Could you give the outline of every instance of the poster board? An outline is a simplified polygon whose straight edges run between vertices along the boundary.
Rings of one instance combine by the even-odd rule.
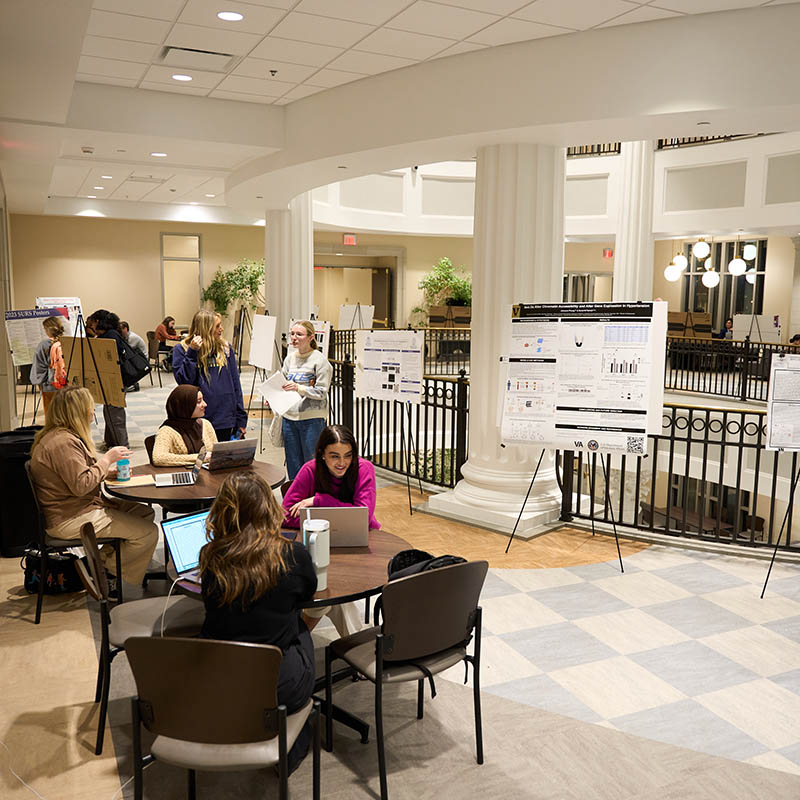
[[[358,330],[356,334],[355,396],[380,400],[397,400],[420,405],[422,397],[424,336],[422,332],[410,331],[374,331]]]
[[[781,344],[781,327],[779,315],[768,315],[738,314],[733,317],[733,339],[743,341],[749,336],[750,342],[756,342]]]
[[[249,357],[249,364],[263,370],[272,371],[274,367],[275,343],[275,337],[277,322],[277,317],[262,315],[254,315],[252,321],[252,330]]]
[[[669,337],[678,338],[682,338],[686,337],[687,319],[687,312],[679,312],[669,311],[668,314],[667,331]]]
[[[767,436],[766,449],[796,451],[800,450],[800,354],[773,354],[770,367],[770,379],[767,406]]]
[[[375,305],[349,304],[342,304],[339,309],[339,313],[337,330],[366,329],[371,329],[373,325]]]
[[[95,403],[125,408],[126,405],[116,343],[113,339],[83,338],[64,337],[61,339],[65,366],[68,372],[67,381],[69,385],[85,386],[92,394]],[[102,390],[99,382],[102,381]]]
[[[315,337],[322,355],[328,358],[329,350],[329,345],[331,325],[329,321],[319,320],[310,320],[314,327],[315,333]],[[293,318],[290,322],[290,329],[299,321]]]
[[[508,354],[504,361],[501,439],[504,443],[530,444],[548,448],[643,456],[647,450],[647,434],[661,433],[667,306],[665,302],[518,304],[511,308],[508,341]]]
[[[430,327],[470,327],[471,323],[471,306],[462,306],[432,305],[429,310],[429,323]]]
[[[6,311],[5,316],[5,324],[7,339],[13,362],[16,367],[32,364],[35,351],[40,342],[46,337],[42,325],[43,320],[53,316],[65,318],[67,311],[63,308],[38,308],[37,309]]]
[[[35,304],[37,308],[66,308],[68,313],[65,329],[65,335],[74,337],[79,315],[82,315],[81,301],[79,297],[36,297]],[[84,335],[82,331],[80,335]]]

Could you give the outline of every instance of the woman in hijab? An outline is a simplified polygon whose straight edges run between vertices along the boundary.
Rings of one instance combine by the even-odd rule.
[[[171,393],[166,404],[167,418],[160,428],[156,436],[151,459],[154,466],[166,467],[179,466],[192,466],[196,460],[200,450],[204,445],[209,452],[217,441],[213,426],[207,420],[203,419],[206,406],[202,392],[194,385],[179,385]]]

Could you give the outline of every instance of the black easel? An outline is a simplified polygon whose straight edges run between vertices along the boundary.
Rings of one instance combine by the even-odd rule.
[[[507,554],[524,511],[526,505],[536,477],[543,459],[545,449],[543,448],[541,452],[527,491],[526,495],[524,499],[518,516],[511,534],[508,541],[505,551]],[[505,445],[501,443],[501,447],[505,448]]]
[[[781,537],[786,526],[789,514],[793,507],[793,501],[795,492],[800,476],[800,468],[799,466],[794,477],[790,494],[787,503],[787,507],[780,529],[778,533],[767,573],[760,597],[763,599],[780,543]]]
[[[364,327],[361,306],[360,301],[357,301],[351,322],[350,329],[355,329],[356,316],[358,318],[359,328],[360,329]]]
[[[611,501],[608,474],[606,467],[605,461],[602,454],[600,454],[601,465],[603,472],[605,487],[605,502],[610,512],[620,566],[621,572],[624,573],[624,569],[619,542],[618,534]],[[592,535],[595,535],[594,516],[593,512],[591,517]]]
[[[403,434],[404,425],[401,425],[401,437],[403,441],[404,452],[406,453],[407,468],[406,471],[409,508],[410,516],[413,516],[413,510],[411,497],[410,480],[410,472],[412,449],[415,456],[415,463],[417,467],[420,493],[423,494],[421,479],[419,476],[419,451],[411,431],[412,425],[411,401],[405,401],[408,414],[408,435],[406,439]],[[406,450],[406,441],[409,447]]]

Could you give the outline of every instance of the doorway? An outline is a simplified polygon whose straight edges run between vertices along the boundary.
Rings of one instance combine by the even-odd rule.
[[[187,329],[195,313],[201,306],[202,278],[202,266],[200,234],[171,234],[161,233],[162,284],[162,318],[168,315],[175,318],[175,326],[178,330]]]

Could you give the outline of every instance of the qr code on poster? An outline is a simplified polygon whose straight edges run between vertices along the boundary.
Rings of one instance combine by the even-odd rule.
[[[635,455],[644,455],[645,437],[641,436],[627,436],[627,453]]]

